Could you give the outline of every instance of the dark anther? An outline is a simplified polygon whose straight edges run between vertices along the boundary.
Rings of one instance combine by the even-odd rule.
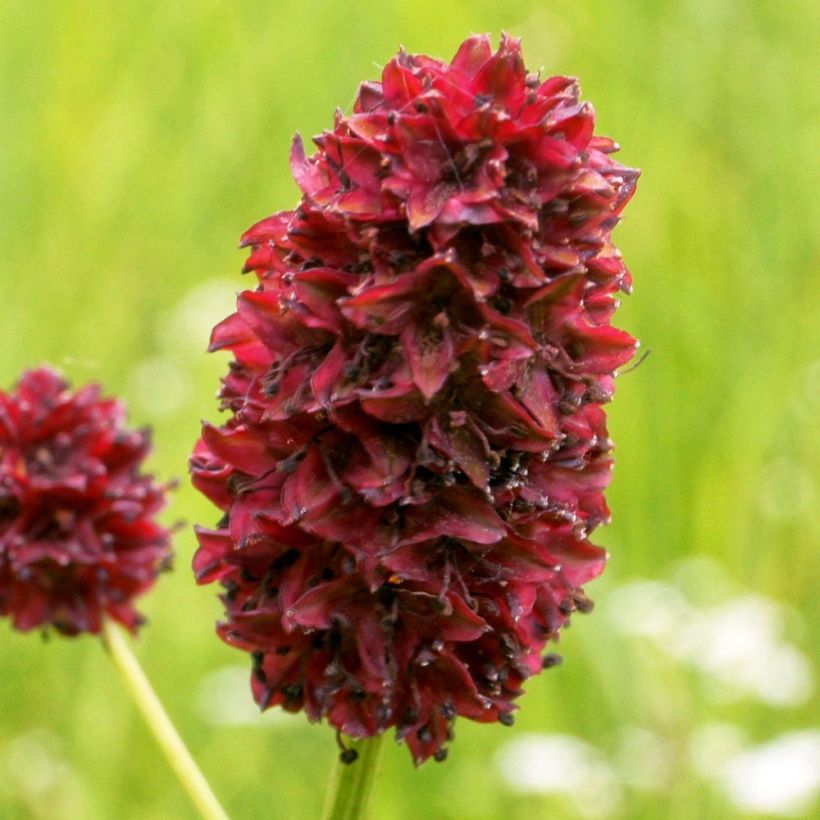
[[[277,471],[286,474],[291,474],[305,457],[307,453],[306,449],[302,449],[285,459],[279,462],[276,467]]]
[[[558,406],[559,412],[564,415],[570,415],[576,412],[579,406],[579,402],[566,397],[560,400]]]
[[[446,702],[441,706],[441,712],[443,717],[447,719],[452,719],[456,717],[456,711],[452,703]]]
[[[426,724],[417,731],[417,736],[419,740],[423,743],[428,743],[432,741],[432,734],[429,726],[430,725]]]
[[[367,699],[367,695],[365,691],[359,688],[354,688],[351,692],[350,696],[353,700],[358,701],[362,701]]]
[[[502,633],[499,637],[499,641],[502,654],[506,660],[511,660],[515,658],[518,648],[517,641],[508,633]]]
[[[434,753],[433,757],[436,762],[442,762],[446,760],[448,755],[448,748],[440,748]]]
[[[225,580],[223,583],[223,587],[225,590],[225,598],[229,601],[234,601],[239,590],[239,586],[236,582],[229,580]]]
[[[267,679],[263,667],[264,657],[264,653],[257,651],[251,653],[252,663],[252,669],[254,677],[261,683],[266,683]]]
[[[512,726],[514,723],[514,715],[507,713],[501,713],[498,718],[499,722],[506,726]]]
[[[576,361],[584,357],[586,349],[583,343],[579,340],[573,340],[565,345],[565,349],[570,358]]]
[[[400,725],[407,726],[411,726],[415,724],[419,719],[419,715],[416,710],[411,708],[406,711]]]
[[[0,519],[5,518],[11,519],[17,516],[20,510],[20,505],[16,498],[10,495],[2,495],[0,498]]]
[[[339,760],[345,765],[349,765],[357,760],[359,756],[357,750],[345,746],[342,740],[341,732],[337,729],[336,736],[336,743],[340,750]]]
[[[233,473],[228,479],[226,483],[226,487],[229,493],[236,495],[240,494],[245,491],[253,480],[252,477],[239,473]]]
[[[287,684],[281,687],[281,690],[287,700],[295,701],[301,698],[302,694],[302,686],[298,683],[290,683],[292,684]]]
[[[557,666],[561,664],[563,660],[562,656],[556,653],[549,653],[543,657],[542,662],[542,668],[546,669]]]
[[[270,568],[274,571],[279,571],[291,566],[300,558],[300,552],[292,547],[272,562]]]
[[[497,311],[503,315],[508,315],[513,307],[513,302],[507,297],[501,295],[497,295],[492,299],[491,304]]]
[[[588,598],[586,596],[583,591],[579,589],[572,594],[572,598],[578,611],[586,615],[594,609],[594,602]]]

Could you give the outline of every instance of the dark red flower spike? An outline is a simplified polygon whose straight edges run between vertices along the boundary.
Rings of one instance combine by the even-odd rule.
[[[10,616],[17,630],[53,627],[63,634],[100,633],[102,619],[109,616],[134,632],[141,622],[132,600],[147,590],[170,561],[170,533],[154,519],[164,505],[166,489],[140,470],[150,447],[148,432],[125,427],[125,409],[119,401],[101,397],[99,385],[92,384],[73,392],[57,373],[44,367],[24,373],[14,391],[0,394],[0,614]]]
[[[616,144],[593,134],[594,115],[570,77],[541,78],[525,71],[518,41],[504,36],[496,53],[485,35],[466,40],[450,64],[402,52],[387,64],[380,81],[363,84],[351,116],[337,115],[333,130],[315,139],[319,151],[309,158],[297,136],[290,161],[303,195],[298,208],[258,222],[242,239],[260,286],[239,295],[237,312],[214,328],[211,350],[229,349],[234,357],[219,396],[230,419],[220,428],[206,425],[191,462],[194,483],[226,513],[216,530],[201,529],[194,567],[199,582],[221,581],[227,616],[218,633],[229,643],[253,653],[252,693],[262,708],[278,704],[361,739],[395,727],[417,761],[445,756],[455,716],[508,723],[525,679],[557,661],[543,650],[575,611],[592,607],[581,586],[602,572],[606,553],[588,541],[590,533],[610,516],[603,495],[613,462],[602,407],[612,396],[614,371],[632,357],[637,343],[609,324],[620,291],[629,292],[630,277],[609,237],[634,189],[638,173],[610,159]]]

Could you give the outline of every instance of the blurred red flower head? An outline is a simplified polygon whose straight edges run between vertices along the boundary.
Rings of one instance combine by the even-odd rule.
[[[505,36],[495,54],[486,35],[464,41],[450,64],[402,52],[385,66],[381,81],[362,84],[352,115],[337,114],[333,130],[315,139],[319,151],[309,159],[297,137],[290,162],[303,196],[297,210],[278,213],[252,227],[242,239],[260,286],[240,294],[237,311],[214,328],[211,349],[234,353],[220,396],[230,418],[221,428],[205,424],[191,463],[194,483],[226,513],[216,530],[201,529],[194,567],[199,583],[222,581],[227,616],[219,635],[253,655],[252,689],[262,709],[276,704],[328,722],[355,738],[395,728],[419,763],[432,755],[442,760],[455,716],[508,723],[524,679],[556,661],[541,654],[574,610],[591,606],[580,586],[602,572],[606,555],[587,538],[609,515],[602,493],[610,478],[611,449],[601,405],[612,396],[614,371],[634,355],[635,340],[610,325],[618,291],[628,291],[631,279],[609,237],[636,184],[637,172],[612,161],[613,141],[593,135],[593,112],[570,77],[539,78],[524,69],[518,41]]]
[[[142,620],[133,607],[133,599],[151,586],[157,575],[170,561],[170,533],[153,519],[164,503],[165,490],[139,469],[150,447],[147,431],[126,429],[124,407],[117,401],[100,397],[100,387],[92,384],[72,393],[64,380],[51,369],[41,368],[24,373],[13,392],[0,392],[0,614],[11,616],[14,626],[21,630],[52,626],[65,635],[100,631],[102,617],[110,616],[134,632]]]

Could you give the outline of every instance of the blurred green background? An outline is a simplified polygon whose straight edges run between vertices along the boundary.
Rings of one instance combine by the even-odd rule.
[[[297,200],[286,159],[293,132],[312,135],[331,125],[334,107],[349,109],[359,81],[374,78],[399,45],[448,59],[467,33],[506,30],[522,38],[529,68],[578,75],[598,114],[599,130],[622,143],[621,161],[644,170],[637,193],[616,236],[637,284],[617,320],[653,352],[640,367],[622,377],[610,419],[619,458],[610,497],[614,521],[597,539],[613,553],[608,571],[589,590],[599,606],[561,638],[564,665],[530,682],[514,728],[459,723],[449,761],[413,770],[407,751],[389,743],[376,794],[376,818],[720,818],[815,815],[820,775],[820,719],[813,703],[817,674],[820,427],[820,280],[818,268],[818,103],[815,62],[820,24],[817,2],[796,0],[464,0],[460,2],[136,0],[3,0],[0,10],[0,383],[9,388],[23,367],[53,361],[76,383],[97,379],[128,400],[133,423],[154,425],[156,446],[150,467],[162,478],[183,477],[200,418],[217,418],[214,395],[227,358],[203,354],[210,325],[231,311],[235,292],[245,287],[237,238],[254,221]],[[193,816],[95,640],[50,640],[15,633],[0,625],[0,817],[182,819]],[[214,588],[195,588],[189,568],[195,541],[188,527],[176,539],[177,566],[142,603],[150,621],[136,648],[158,690],[233,818],[317,818],[335,749],[331,730],[273,712],[257,716],[247,690],[247,657],[220,644],[212,628],[221,611]],[[183,482],[168,511],[168,520],[214,523],[215,512]]]

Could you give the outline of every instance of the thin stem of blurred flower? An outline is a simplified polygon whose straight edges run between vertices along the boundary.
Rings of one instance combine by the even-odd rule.
[[[120,628],[108,620],[103,620],[102,641],[128,692],[137,706],[176,775],[198,811],[204,820],[228,820],[228,816],[222,808],[206,780],[183,742],[124,637]]]
[[[383,735],[377,735],[360,741],[347,740],[347,747],[337,759],[329,784],[328,794],[323,816],[324,820],[360,820],[367,816],[367,809],[380,758]],[[345,762],[345,757],[348,761],[352,758],[352,762]]]

